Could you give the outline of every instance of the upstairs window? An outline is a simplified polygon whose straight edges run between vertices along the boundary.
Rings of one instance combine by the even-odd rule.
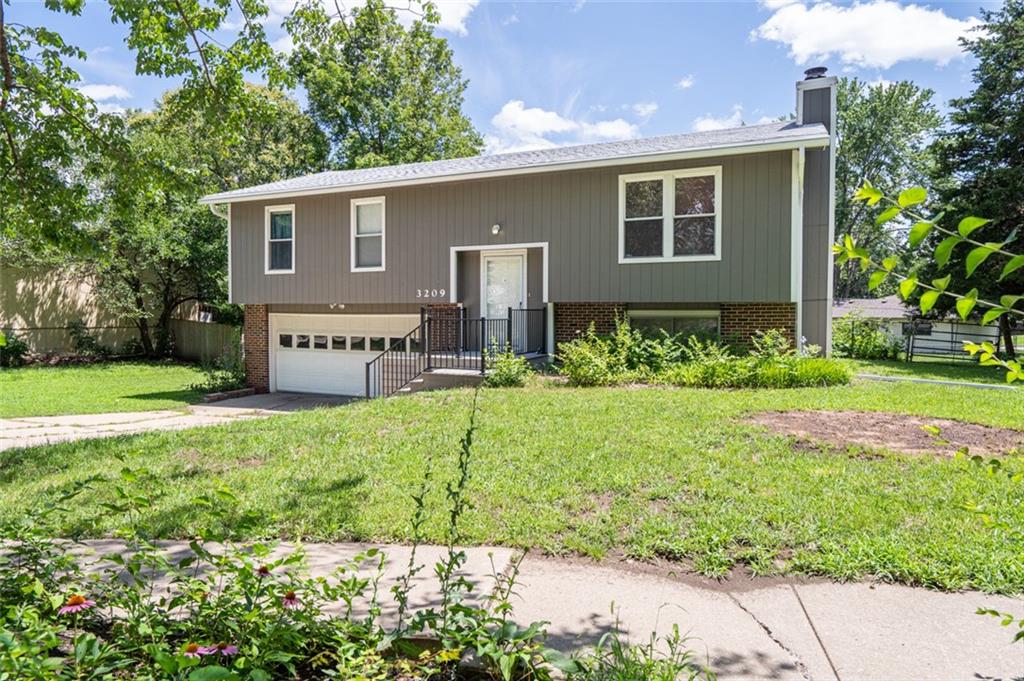
[[[351,268],[352,272],[363,271],[383,271],[385,267],[385,197],[372,197],[374,198],[352,199],[351,204]]]
[[[619,263],[628,263],[713,260],[720,260],[721,222],[721,167],[712,167],[620,176]]]
[[[265,274],[285,274],[294,272],[294,204],[283,206],[268,206],[265,211],[266,251]]]

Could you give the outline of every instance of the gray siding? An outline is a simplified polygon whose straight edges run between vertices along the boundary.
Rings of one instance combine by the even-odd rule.
[[[800,333],[811,343],[829,349],[829,331],[831,323],[831,299],[829,293],[829,275],[832,265],[831,243],[829,223],[830,158],[831,147],[824,149],[810,149],[806,151],[804,174],[802,303],[801,312],[802,320]],[[804,123],[820,122],[829,128],[831,124],[831,88],[819,88],[802,92]]]
[[[644,164],[362,192],[236,203],[232,207],[232,296],[236,303],[323,304],[426,303],[416,297],[417,289],[449,289],[450,247],[549,242],[549,299],[561,302],[769,302],[790,300],[790,153],[786,151],[654,164]],[[722,165],[722,261],[619,265],[618,260],[618,176],[622,173]],[[386,272],[350,273],[349,199],[374,195],[386,195]],[[295,203],[295,274],[264,275],[264,206]],[[537,258],[530,257],[530,307],[540,304],[533,286]],[[493,237],[490,226],[501,223],[501,234]]]

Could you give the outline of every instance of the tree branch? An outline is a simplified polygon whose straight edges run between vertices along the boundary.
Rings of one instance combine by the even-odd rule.
[[[210,87],[215,93],[219,93],[215,84],[214,84],[204,50],[198,39],[196,32],[188,18],[186,13],[179,0],[175,0],[175,4],[184,23],[197,49],[203,68],[206,79]]]

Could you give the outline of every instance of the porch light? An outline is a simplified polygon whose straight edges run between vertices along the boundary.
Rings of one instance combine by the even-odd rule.
[[[501,225],[496,223],[491,227],[491,231],[493,235],[497,236],[500,233],[501,229]]]

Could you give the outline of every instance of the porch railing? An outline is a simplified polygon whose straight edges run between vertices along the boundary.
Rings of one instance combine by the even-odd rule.
[[[507,315],[500,318],[469,318],[464,308],[460,308],[457,314],[451,316],[431,315],[421,310],[421,324],[368,363],[366,367],[366,395],[371,398],[389,396],[403,389],[427,371],[448,370],[474,371],[485,375],[490,358],[508,349],[517,355],[544,354],[546,346],[547,318],[545,308],[508,308]]]

